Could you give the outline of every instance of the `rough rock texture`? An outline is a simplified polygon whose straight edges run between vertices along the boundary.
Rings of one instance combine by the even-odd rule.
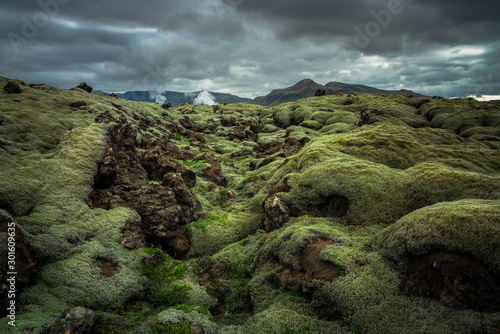
[[[409,295],[420,296],[439,300],[446,305],[452,307],[459,307],[464,306],[471,309],[489,312],[500,312],[500,275],[490,270],[478,260],[468,255],[441,251],[437,251],[418,257],[413,257],[410,262],[410,272],[407,280],[401,289]]]
[[[274,230],[281,228],[290,218],[290,213],[288,208],[282,198],[278,193],[269,197],[264,201],[263,206],[263,216],[264,220],[263,223],[265,231],[269,233]]]
[[[360,121],[358,122],[358,126],[360,126],[372,124],[376,122],[376,116],[379,116],[384,115],[384,112],[377,109],[370,108],[366,108],[361,111],[360,116]]]
[[[205,178],[218,185],[223,187],[227,186],[227,180],[222,174],[221,162],[220,158],[208,153],[197,159],[202,160],[211,165],[210,167],[206,167],[202,172]]]
[[[82,83],[76,87],[84,90],[88,92],[89,93],[91,93],[93,89],[93,88],[85,83]]]
[[[97,316],[95,311],[81,307],[76,307],[76,308],[65,310],[61,315],[50,328],[48,331],[48,334],[82,334],[90,330],[94,324],[96,320]]]
[[[189,235],[184,225],[196,219],[198,213],[201,209],[201,205],[195,195],[190,192],[187,188],[194,186],[196,176],[192,170],[170,158],[161,146],[156,146],[142,154],[138,153],[135,144],[137,130],[128,123],[122,119],[109,130],[109,149],[100,164],[98,172],[95,178],[94,190],[91,196],[91,206],[107,209],[112,209],[118,207],[129,207],[135,209],[142,218],[142,222],[128,222],[124,230],[124,237],[120,242],[130,248],[139,248],[145,245],[152,245],[164,248],[174,256],[180,258],[186,255],[190,248]],[[97,122],[118,121],[104,114],[98,117]]]
[[[76,101],[69,104],[69,105],[72,110],[77,110],[83,106],[85,106],[88,104],[84,101]]]
[[[10,81],[4,86],[3,91],[8,94],[21,94],[22,92],[22,91],[19,85],[16,83]]]
[[[330,262],[322,260],[319,255],[324,248],[335,243],[329,237],[320,233],[315,233],[318,239],[317,241],[305,245],[303,250],[300,255],[299,260],[301,269],[297,270],[291,269],[284,265],[284,269],[273,276],[273,280],[277,285],[280,291],[300,291],[304,293],[308,293],[311,292],[310,283],[316,279],[324,281],[331,282],[336,278],[339,277],[341,270]]]

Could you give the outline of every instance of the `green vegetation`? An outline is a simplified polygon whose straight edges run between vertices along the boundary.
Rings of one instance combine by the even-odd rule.
[[[498,313],[476,312],[464,306],[455,308],[429,298],[405,296],[400,290],[405,282],[410,256],[421,256],[439,250],[469,255],[480,262],[476,272],[482,278],[495,280],[500,267],[500,108],[469,100],[412,99],[396,95],[342,94],[308,98],[270,106],[242,104],[220,105],[216,112],[209,106],[182,105],[165,111],[158,104],[136,102],[87,93],[79,89],[62,90],[43,85],[22,85],[23,94],[13,95],[0,92],[0,208],[3,216],[15,219],[34,258],[41,263],[35,281],[18,295],[19,310],[14,333],[39,333],[66,309],[81,306],[97,311],[97,320],[91,333],[190,333],[201,328],[206,333],[481,333]],[[147,239],[144,249],[127,249],[120,243],[131,221],[140,227],[150,223],[133,208],[124,206],[106,210],[88,206],[100,160],[113,151],[108,142],[108,132],[113,125],[94,121],[106,112],[115,119],[122,118],[138,133],[134,144],[140,154],[157,145],[171,145],[172,156],[197,175],[190,190],[204,207],[196,220],[186,224],[190,237],[190,251],[185,259],[172,259],[168,244],[160,252],[158,243]],[[277,188],[291,215],[284,226],[268,233],[263,231],[264,199]],[[337,274],[331,279],[310,279],[304,264],[308,245],[325,243],[315,256]],[[382,111],[374,124],[357,126],[360,112],[367,107]],[[225,180],[216,186],[203,172],[218,160]],[[161,179],[141,180],[141,185],[161,186]],[[110,276],[103,275],[102,260],[114,269]],[[75,101],[85,101],[77,107],[69,107]],[[0,89],[8,81],[0,77]],[[8,319],[3,318],[0,323],[3,329]],[[291,276],[282,279],[287,269]]]

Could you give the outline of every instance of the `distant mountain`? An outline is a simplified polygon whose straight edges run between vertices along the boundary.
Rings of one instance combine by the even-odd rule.
[[[162,101],[171,103],[174,108],[184,101],[194,104],[194,100],[203,92],[192,92],[188,93],[172,91],[166,91],[160,94],[156,92],[156,96],[148,91],[128,91],[124,93],[117,93],[118,98],[127,99],[139,102],[158,102]],[[209,96],[207,97],[213,96],[213,102],[218,104],[231,103],[247,103],[252,101],[251,99],[243,98],[231,94],[212,92],[207,92],[210,94],[205,94],[204,97]],[[96,91],[105,95],[109,95],[109,93],[101,91]]]
[[[310,79],[305,79],[290,87],[282,89],[275,89],[267,95],[262,97],[258,97],[253,100],[253,103],[258,104],[272,106],[280,104],[280,103],[293,101],[304,98],[314,96],[317,89],[325,89],[325,87],[317,83]]]
[[[304,98],[314,96],[317,90],[324,90],[327,95],[337,92],[342,93],[366,93],[390,95],[395,94],[406,96],[421,97],[426,97],[424,95],[407,90],[384,90],[362,85],[354,84],[348,84],[337,82],[331,82],[323,86],[310,79],[305,79],[290,87],[282,89],[275,89],[268,94],[268,95],[255,98],[252,103],[270,106],[278,105],[280,103],[293,101]]]
[[[399,90],[384,90],[368,86],[356,84],[348,84],[337,82],[329,82],[324,86],[332,91],[332,93],[337,91],[340,93],[364,93],[379,94],[388,95],[397,94],[405,96],[412,96],[416,98],[423,97],[428,97],[428,96],[408,90],[403,89]]]

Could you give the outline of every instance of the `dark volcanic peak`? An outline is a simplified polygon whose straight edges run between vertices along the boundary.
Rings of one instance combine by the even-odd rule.
[[[314,96],[317,90],[324,90],[327,96],[336,92],[346,94],[353,93],[361,93],[382,94],[386,95],[397,94],[405,96],[422,97],[427,97],[424,95],[413,92],[410,90],[384,90],[368,86],[356,84],[349,84],[338,82],[330,82],[323,86],[310,79],[304,79],[290,87],[282,89],[276,89],[270,92],[268,95],[255,98],[253,103],[272,106],[285,102],[289,102],[308,97]]]

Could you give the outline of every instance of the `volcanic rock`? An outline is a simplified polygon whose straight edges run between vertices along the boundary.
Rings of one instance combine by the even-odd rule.
[[[289,210],[281,196],[278,193],[269,197],[264,201],[263,206],[264,228],[267,233],[280,228],[289,220],[290,216]]]
[[[84,90],[88,92],[89,93],[91,93],[93,89],[93,88],[85,83],[82,83],[76,87]]]
[[[19,85],[16,83],[9,81],[4,87],[3,91],[8,94],[21,94],[22,92],[22,91]]]
[[[437,251],[418,257],[412,257],[410,261],[410,271],[407,280],[401,289],[408,295],[438,299],[447,306],[456,307],[466,306],[471,309],[488,312],[500,312],[500,274],[493,272],[488,272],[488,267],[470,255],[443,251]]]
[[[376,122],[376,116],[379,116],[384,115],[384,112],[377,109],[370,108],[366,108],[361,111],[360,116],[360,121],[358,122],[358,126],[367,125],[372,124]]]
[[[66,310],[57,318],[55,322],[48,331],[48,334],[64,334],[68,333],[75,334],[82,334],[90,330],[94,324],[97,318],[97,315],[95,311],[81,307],[77,307],[75,308]]]

